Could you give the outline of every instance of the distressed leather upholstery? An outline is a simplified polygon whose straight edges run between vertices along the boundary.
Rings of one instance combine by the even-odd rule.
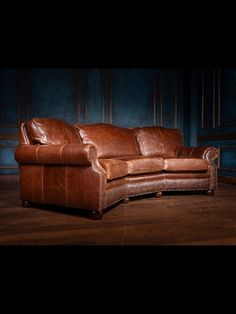
[[[106,172],[106,176],[108,180],[111,180],[116,179],[121,177],[125,177],[128,173],[128,167],[126,162],[122,160],[112,159],[100,159],[99,162]]]
[[[88,144],[93,144],[97,149],[98,158],[123,157],[139,155],[138,147],[136,141],[135,135],[132,130],[118,127],[107,124],[95,124],[93,125],[78,125],[76,126],[79,130],[83,143]]]
[[[27,122],[27,129],[34,144],[50,144],[54,145],[67,144],[76,144],[81,143],[80,137],[78,132],[73,126],[69,125],[63,121],[55,119],[39,118],[35,118]]]
[[[142,156],[148,157],[157,156],[167,158],[176,157],[182,146],[183,142],[181,133],[179,129],[172,129],[160,127],[144,127],[142,128],[137,128],[135,131],[140,152]]]
[[[127,197],[165,191],[178,191],[191,190],[214,191],[217,187],[217,167],[214,162],[218,155],[218,149],[214,147],[184,147],[182,135],[180,130],[153,126],[140,128],[124,128],[107,124],[82,125],[78,124],[72,125],[58,119],[46,118],[35,118],[21,125],[19,138],[20,142],[15,154],[15,158],[19,164],[20,174],[20,199],[41,203],[72,207],[101,212],[105,208]]]
[[[208,167],[208,163],[207,160],[199,158],[167,158],[165,159],[164,160],[164,170],[167,172],[189,172],[202,171],[206,171]]]

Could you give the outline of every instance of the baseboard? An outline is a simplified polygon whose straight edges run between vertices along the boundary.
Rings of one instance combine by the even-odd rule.
[[[236,185],[236,177],[228,176],[219,176],[218,179],[219,182],[230,184]]]
[[[0,182],[19,182],[19,175],[0,175]]]

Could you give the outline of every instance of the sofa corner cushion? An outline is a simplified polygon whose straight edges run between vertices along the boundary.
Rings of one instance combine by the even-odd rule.
[[[53,118],[34,118],[27,122],[27,129],[30,136],[34,144],[44,144],[48,145],[51,144],[55,145],[66,144],[77,144],[82,142],[78,130],[74,126],[67,123],[61,120]]]
[[[111,125],[110,124],[100,123],[101,124],[83,125],[75,125],[79,130],[80,135],[84,144],[92,144],[96,146],[98,155],[98,158],[109,158],[129,156],[134,156],[139,155],[138,145],[137,144],[133,129],[124,128]]]
[[[152,156],[167,158],[176,157],[180,149],[183,145],[183,140],[182,135],[180,129],[175,129],[159,127],[155,126],[150,127],[136,128],[135,133],[139,149],[141,155],[147,157],[154,157]]]
[[[205,160],[201,158],[166,158],[168,159],[164,159],[164,170],[168,172],[189,172],[206,171],[208,168],[208,162]]]
[[[113,159],[99,159],[99,162],[101,166],[105,169],[107,175],[107,179],[110,180],[111,180],[124,177],[125,176],[128,174],[128,169],[126,161]]]

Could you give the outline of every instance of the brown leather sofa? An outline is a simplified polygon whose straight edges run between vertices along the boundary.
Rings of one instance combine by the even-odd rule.
[[[35,118],[22,124],[20,130],[20,143],[15,153],[15,159],[19,163],[20,175],[20,197],[26,207],[32,202],[65,206],[89,210],[90,217],[96,219],[101,218],[104,209],[121,200],[128,201],[130,197],[145,194],[154,193],[155,196],[160,197],[163,191],[181,191],[196,190],[205,191],[208,195],[212,195],[217,186],[217,167],[214,162],[218,155],[218,150],[214,147],[184,147],[182,135],[180,130],[153,126],[129,129],[106,124],[80,125],[70,125],[60,120],[49,118]]]

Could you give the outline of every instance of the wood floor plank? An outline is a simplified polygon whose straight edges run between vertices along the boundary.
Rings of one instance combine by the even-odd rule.
[[[197,193],[164,193],[162,197],[157,199],[151,196],[134,198],[127,204],[119,203],[106,212],[101,220],[95,221],[88,219],[80,210],[51,206],[37,206],[29,208],[23,208],[19,199],[18,182],[1,182],[0,189],[0,245],[210,245],[236,245],[236,186],[227,184],[221,183],[214,196],[208,196]]]

